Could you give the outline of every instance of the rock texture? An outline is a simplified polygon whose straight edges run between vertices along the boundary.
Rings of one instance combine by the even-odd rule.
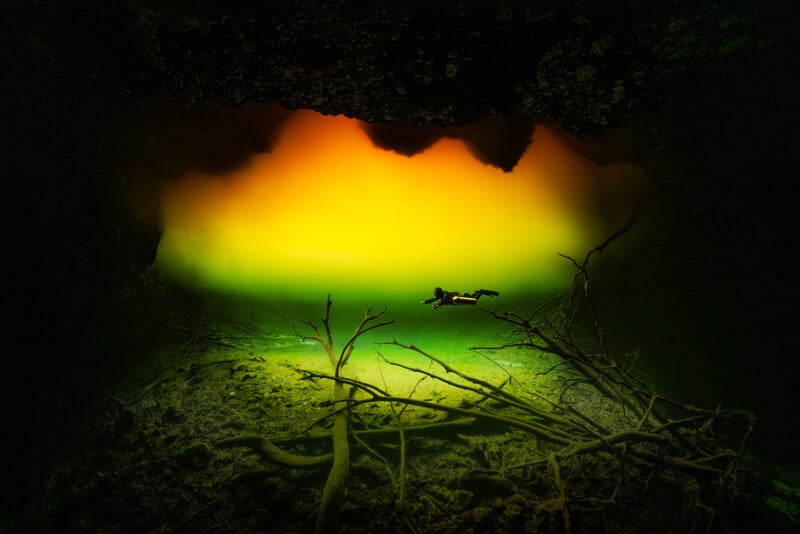
[[[586,131],[618,123],[642,106],[671,100],[714,80],[766,49],[781,45],[784,18],[774,2],[742,1],[697,2],[685,0],[652,2],[531,0],[488,2],[468,0],[442,2],[353,0],[262,2],[196,2],[187,7],[174,2],[119,0],[112,2],[96,0],[82,3],[30,2],[25,7],[7,7],[4,19],[6,78],[12,84],[3,92],[10,101],[36,96],[58,100],[109,94],[126,100],[234,107],[269,102],[355,117],[369,121],[398,121],[443,125],[470,123],[490,115],[516,113],[555,121],[570,129]]]

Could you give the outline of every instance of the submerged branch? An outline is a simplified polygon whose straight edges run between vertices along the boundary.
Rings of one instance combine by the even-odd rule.
[[[394,323],[380,320],[387,308],[374,312],[368,307],[338,355],[334,353],[329,319],[332,302],[328,295],[321,327],[310,321],[302,321],[311,331],[300,338],[321,343],[331,363],[330,374],[302,370],[305,379],[330,380],[333,384],[332,409],[306,427],[302,435],[273,439],[283,443],[301,440],[331,439],[334,453],[315,456],[300,456],[284,451],[265,438],[247,437],[219,441],[217,447],[248,447],[268,460],[295,466],[332,465],[320,501],[315,533],[338,531],[338,515],[344,503],[350,457],[349,432],[360,447],[382,461],[394,489],[394,509],[400,521],[413,531],[406,479],[409,475],[407,434],[484,424],[500,432],[524,434],[527,446],[503,448],[509,439],[496,439],[490,454],[485,448],[481,465],[465,455],[461,463],[473,472],[500,474],[507,484],[526,484],[505,475],[524,468],[551,469],[556,496],[540,502],[542,509],[560,512],[565,533],[580,525],[580,503],[591,503],[595,510],[605,510],[631,495],[627,485],[641,473],[640,485],[646,489],[652,479],[674,479],[684,493],[694,499],[686,504],[687,514],[703,509],[713,518],[713,510],[699,501],[697,486],[702,486],[703,495],[732,488],[743,446],[754,425],[755,415],[743,410],[710,410],[675,401],[655,392],[610,355],[605,332],[593,305],[588,265],[593,255],[598,255],[635,225],[635,216],[592,250],[580,262],[561,253],[576,269],[571,288],[558,309],[551,302],[530,314],[488,312],[495,319],[509,324],[513,331],[504,344],[469,348],[475,350],[528,349],[553,356],[560,362],[541,374],[556,374],[561,383],[560,392],[519,391],[524,385],[494,360],[509,376],[500,386],[466,371],[414,345],[393,341],[381,343],[419,354],[432,364],[426,368],[389,359],[378,350],[378,362],[420,377],[411,393],[404,397],[392,393],[385,380],[382,386],[347,376],[343,372],[358,339],[367,332]],[[390,403],[381,424],[392,426],[355,431],[349,428],[349,416],[364,405]],[[425,380],[435,381],[465,396],[459,406],[413,398],[418,386]],[[598,343],[588,351],[581,347],[572,331],[580,305],[588,313],[587,328],[593,328]],[[397,437],[400,453],[396,476],[388,459],[364,439]],[[416,411],[410,407],[445,414],[450,420],[424,425],[406,424]],[[585,466],[598,469],[602,476],[614,473],[610,483],[587,490]],[[330,432],[311,432],[315,427],[333,422]],[[471,394],[480,398],[477,402],[466,401]],[[441,511],[448,513],[447,505],[441,504]]]

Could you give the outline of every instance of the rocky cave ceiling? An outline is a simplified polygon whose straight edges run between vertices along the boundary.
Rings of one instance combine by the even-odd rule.
[[[136,102],[164,102],[232,108],[254,103],[278,103],[290,109],[310,108],[326,114],[343,114],[371,122],[387,121],[434,125],[461,125],[495,115],[513,115],[555,122],[575,132],[589,132],[620,123],[640,109],[679,98],[710,84],[723,83],[747,61],[757,62],[765,50],[780,46],[784,15],[774,2],[746,1],[701,2],[682,0],[639,2],[624,0],[582,1],[376,1],[357,0],[254,2],[194,2],[191,6],[172,1],[97,0],[79,3],[29,2],[3,8],[2,30],[5,37],[6,105],[24,102],[73,102],[96,95]]]

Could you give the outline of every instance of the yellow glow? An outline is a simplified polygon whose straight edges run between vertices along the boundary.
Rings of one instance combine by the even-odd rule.
[[[538,127],[533,142],[513,172],[507,173],[476,160],[461,141],[444,138],[419,155],[408,157],[374,147],[356,120],[299,110],[290,116],[272,153],[254,156],[247,166],[223,178],[193,173],[165,187],[162,196],[164,232],[156,262],[166,271],[199,284],[229,289],[320,298],[323,294],[412,294],[424,299],[435,285],[467,292],[484,286],[505,291],[516,288],[561,285],[572,272],[557,252],[582,255],[595,238],[585,211],[593,202],[591,185],[604,173],[597,166],[569,152],[552,132]]]

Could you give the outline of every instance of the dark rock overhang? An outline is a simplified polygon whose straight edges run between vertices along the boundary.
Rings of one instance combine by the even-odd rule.
[[[278,103],[288,108],[309,108],[328,114],[343,114],[370,122],[394,121],[443,126],[471,123],[493,115],[515,115],[543,121],[554,121],[573,131],[591,131],[620,122],[641,108],[679,98],[711,83],[724,83],[731,73],[782,44],[783,14],[772,2],[742,1],[699,2],[686,0],[647,2],[615,1],[577,1],[429,2],[415,1],[369,2],[360,0],[272,2],[198,2],[182,7],[180,3],[122,0],[111,2],[97,0],[78,3],[30,2],[25,6],[6,7],[3,19],[6,98],[11,106],[28,101],[73,101],[98,95],[132,101],[239,107],[254,103]]]

